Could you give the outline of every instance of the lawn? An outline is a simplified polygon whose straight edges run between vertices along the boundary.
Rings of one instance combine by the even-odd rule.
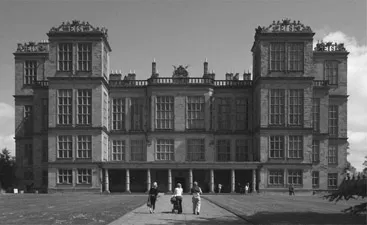
[[[0,224],[25,224],[29,225],[36,224],[56,224],[60,225],[67,224],[89,224],[94,225],[107,224],[145,203],[146,199],[146,195],[109,195],[78,193],[69,193],[67,194],[20,194],[14,195],[8,194],[4,195],[0,195]]]
[[[203,197],[220,206],[246,219],[250,222],[256,224],[354,224],[366,224],[367,220],[367,215],[354,216],[342,213],[341,210],[361,202],[363,200],[358,200],[340,201],[336,203],[327,201],[318,196],[298,196],[276,195],[209,195]]]

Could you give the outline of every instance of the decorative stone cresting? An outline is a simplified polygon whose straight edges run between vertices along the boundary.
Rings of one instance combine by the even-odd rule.
[[[173,76],[171,77],[176,78],[187,78],[189,74],[188,73],[187,68],[189,67],[188,65],[186,66],[179,65],[178,67],[174,66],[172,67],[174,67]]]
[[[338,43],[318,41],[315,48],[314,47],[314,51],[321,52],[347,52],[346,48],[345,48],[343,43]]]
[[[70,22],[69,21],[65,22],[63,22],[60,26],[56,27],[52,27],[49,32],[50,33],[54,33],[73,32],[79,33],[82,32],[98,32],[103,34],[106,38],[108,37],[107,32],[109,30],[104,27],[95,27],[89,24],[89,22],[80,21],[76,20],[74,20]]]
[[[259,27],[255,29],[256,33],[256,34],[265,33],[270,33],[274,32],[278,33],[287,32],[293,33],[291,32],[302,33],[312,33],[312,31],[310,27],[308,26],[306,26],[298,21],[293,21],[292,23],[290,19],[283,19],[280,23],[279,19],[276,23],[275,21],[267,27]]]
[[[41,42],[37,42],[39,43],[33,42],[19,43],[17,44],[17,48],[16,52],[19,53],[28,52],[33,53],[37,53],[48,52],[48,49],[49,45],[47,41],[43,41]]]

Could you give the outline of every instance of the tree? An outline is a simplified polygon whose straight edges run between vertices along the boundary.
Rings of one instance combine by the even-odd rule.
[[[4,189],[6,190],[14,185],[15,180],[16,182],[15,171],[15,166],[16,168],[15,160],[10,156],[10,152],[5,147],[0,154],[0,189]]]

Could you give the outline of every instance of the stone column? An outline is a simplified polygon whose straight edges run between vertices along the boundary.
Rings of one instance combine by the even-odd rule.
[[[189,169],[189,193],[190,191],[193,186],[193,173],[192,169]]]
[[[100,188],[101,194],[103,191],[103,168],[100,168],[99,173]]]
[[[151,187],[151,176],[150,169],[147,169],[147,191],[148,193]]]
[[[231,193],[235,193],[235,171],[233,168],[231,171]]]
[[[253,190],[254,194],[256,191],[256,169],[253,169],[252,172],[252,185],[253,187],[252,186]]]
[[[214,178],[215,180],[214,175],[214,171],[212,168],[210,171],[210,193],[214,193]]]
[[[168,193],[172,193],[172,178],[171,169],[168,169]]]
[[[125,192],[130,193],[131,193],[130,188],[130,174],[129,169],[126,169],[126,188]]]
[[[105,171],[105,191],[106,193],[110,193],[109,188],[109,173],[108,169],[103,170]]]

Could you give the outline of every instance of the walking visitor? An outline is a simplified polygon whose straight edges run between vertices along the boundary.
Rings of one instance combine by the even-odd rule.
[[[148,202],[147,204],[149,208],[150,213],[154,213],[156,200],[157,200],[158,192],[158,187],[157,182],[154,182],[152,186],[149,191]]]
[[[199,215],[200,213],[201,199],[200,195],[202,194],[202,191],[200,187],[199,187],[197,182],[195,181],[191,190],[192,197],[193,209],[193,214]]]
[[[177,183],[177,185],[174,191],[174,194],[173,195],[176,199],[176,203],[178,214],[181,214],[182,212],[182,199],[183,201],[182,195],[183,191],[182,186],[180,183]],[[175,210],[175,207],[174,208],[173,210]],[[175,204],[173,205],[175,206]]]

